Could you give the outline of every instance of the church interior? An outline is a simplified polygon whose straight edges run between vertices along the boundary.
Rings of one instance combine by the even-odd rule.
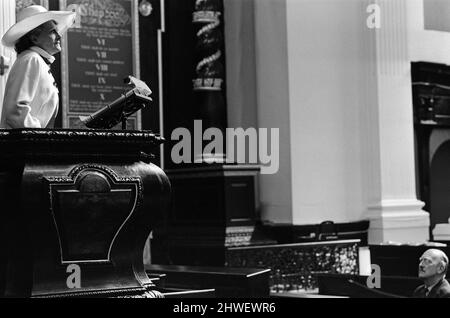
[[[443,0],[1,0],[0,5],[0,32],[2,36],[16,21],[18,11],[31,5],[40,5],[49,10],[76,11],[75,23],[62,38],[62,50],[50,67],[59,90],[59,109],[53,129],[0,129],[0,297],[247,298],[383,298],[410,297],[422,282],[418,275],[419,260],[426,249],[438,249],[450,256],[450,117],[450,2]],[[17,52],[0,44],[0,111],[7,79]]]

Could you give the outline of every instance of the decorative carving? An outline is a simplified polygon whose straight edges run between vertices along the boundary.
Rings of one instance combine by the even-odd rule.
[[[159,297],[142,297],[140,296],[149,294],[154,291],[145,290],[144,288],[129,288],[125,289],[103,290],[91,290],[93,291],[86,290],[79,292],[64,293],[45,295],[36,296],[33,298],[58,298],[79,297],[101,297],[128,298],[161,298]]]
[[[111,0],[94,1],[88,0],[77,0],[72,3],[80,7],[79,11],[81,18],[81,23],[84,25],[97,25],[107,27],[116,27],[120,28],[130,24],[132,19],[125,8],[119,3],[115,1]]]
[[[142,140],[149,139],[154,139],[154,143],[162,143],[163,138],[151,132],[145,131],[115,131],[105,130],[107,131],[99,130],[49,130],[27,129],[20,129],[18,130],[13,130],[11,134],[15,135],[19,135],[28,139],[35,137],[40,139],[44,138],[52,140],[52,138],[59,140],[63,138],[69,138],[73,141],[73,138],[91,138],[96,137],[101,138],[118,139],[127,138],[122,141],[131,143]]]
[[[195,33],[195,52],[194,56],[195,64],[195,74],[193,80],[193,88],[195,95],[196,114],[194,114],[195,118],[202,120],[204,129],[213,128],[217,128],[224,132],[227,126],[227,119],[225,89],[225,68],[223,28],[223,0],[196,0],[193,15],[193,21]],[[226,156],[224,153],[217,153],[194,153],[194,159],[196,163],[208,162],[224,163]]]
[[[220,0],[197,0],[195,4],[195,10],[193,14],[193,22],[197,24],[201,25],[196,34],[197,43],[196,48],[199,58],[196,68],[196,77],[193,81],[194,90],[221,90],[224,76],[223,49],[223,37],[221,29],[221,22],[220,18],[222,14],[223,6]]]
[[[252,236],[254,234],[255,228],[254,226],[240,226],[238,227],[227,227],[226,230],[225,245],[226,247],[243,246],[250,245]]]
[[[146,17],[150,15],[153,11],[153,7],[151,3],[146,0],[142,0],[139,5],[139,11],[142,16]]]
[[[45,178],[49,184],[50,207],[56,227],[60,245],[61,259],[61,264],[83,262],[109,262],[111,249],[114,242],[120,231],[132,214],[141,205],[142,197],[142,184],[139,177],[119,177],[112,169],[105,166],[90,164],[84,164],[76,167],[70,171],[68,177],[60,176],[50,176]],[[91,224],[87,229],[86,224]]]
[[[323,243],[303,243],[293,244],[228,248],[226,266],[235,267],[251,267],[272,268],[270,279],[272,292],[277,292],[291,290],[309,290],[317,288],[317,281],[314,274],[319,273],[359,274],[358,255],[359,241],[332,241]]]
[[[47,8],[48,10],[48,0],[16,0],[16,14],[22,9],[32,5],[41,5]]]
[[[73,168],[69,174],[69,178],[73,179],[77,178],[75,177],[80,174],[80,172],[86,169],[100,170],[108,174],[113,178],[115,182],[119,183],[120,182],[138,182],[139,184],[139,191],[141,194],[142,190],[140,182],[140,178],[136,177],[120,177],[110,168],[106,166],[97,165],[93,164],[84,164],[82,165],[78,165],[77,167]]]
[[[47,162],[68,158],[75,159],[82,162],[90,161],[97,162],[107,159],[120,160],[136,160],[145,162],[149,162],[152,157],[151,152],[165,140],[163,138],[149,131],[122,131],[100,130],[67,130],[63,129],[59,130],[37,129],[13,129],[11,130],[0,130],[0,142],[2,145],[2,154],[12,157],[25,155],[28,158],[45,158]]]

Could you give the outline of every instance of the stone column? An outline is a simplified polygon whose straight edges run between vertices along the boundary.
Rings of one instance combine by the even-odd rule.
[[[261,178],[262,219],[270,222],[299,225],[319,223],[330,219],[338,223],[371,219],[370,242],[376,243],[387,241],[422,242],[428,239],[429,215],[422,209],[425,204],[417,199],[415,185],[413,115],[409,49],[410,28],[408,22],[411,4],[407,0],[367,1],[343,0],[339,1],[257,0],[255,4],[255,37],[257,77],[258,126],[263,127],[280,127],[280,171],[276,174]],[[380,7],[381,29],[367,27],[368,6],[375,3]]]
[[[363,179],[365,200],[367,204],[367,215],[370,219],[369,243],[377,243],[389,241],[408,242],[423,242],[429,239],[429,214],[421,209],[425,204],[417,199],[415,184],[414,141],[412,94],[408,40],[410,36],[408,29],[408,0],[382,0],[375,3],[379,5],[381,21],[380,28],[364,28],[362,34],[362,51],[363,57],[361,65],[361,120],[363,128],[361,132]],[[361,3],[366,7],[374,1],[365,1]]]

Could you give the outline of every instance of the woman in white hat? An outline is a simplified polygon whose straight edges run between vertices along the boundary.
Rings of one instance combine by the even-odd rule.
[[[50,64],[56,59],[52,56],[61,51],[61,35],[74,23],[75,13],[68,11],[48,11],[42,6],[34,5],[26,8],[19,12],[16,23],[5,33],[2,39],[2,45],[9,47],[14,47],[18,55],[16,61],[10,71],[6,85],[2,112],[0,120],[0,128],[51,128],[57,114],[59,101],[58,90],[50,69]]]

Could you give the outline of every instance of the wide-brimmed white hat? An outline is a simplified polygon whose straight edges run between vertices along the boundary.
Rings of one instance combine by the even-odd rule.
[[[49,11],[41,5],[32,5],[21,10],[17,16],[17,22],[12,26],[8,30],[2,37],[2,45],[9,47],[13,47],[18,40],[23,36],[40,25],[44,23],[52,20],[56,21],[57,25],[56,27],[57,31],[61,36],[75,21],[76,13],[69,11]]]

